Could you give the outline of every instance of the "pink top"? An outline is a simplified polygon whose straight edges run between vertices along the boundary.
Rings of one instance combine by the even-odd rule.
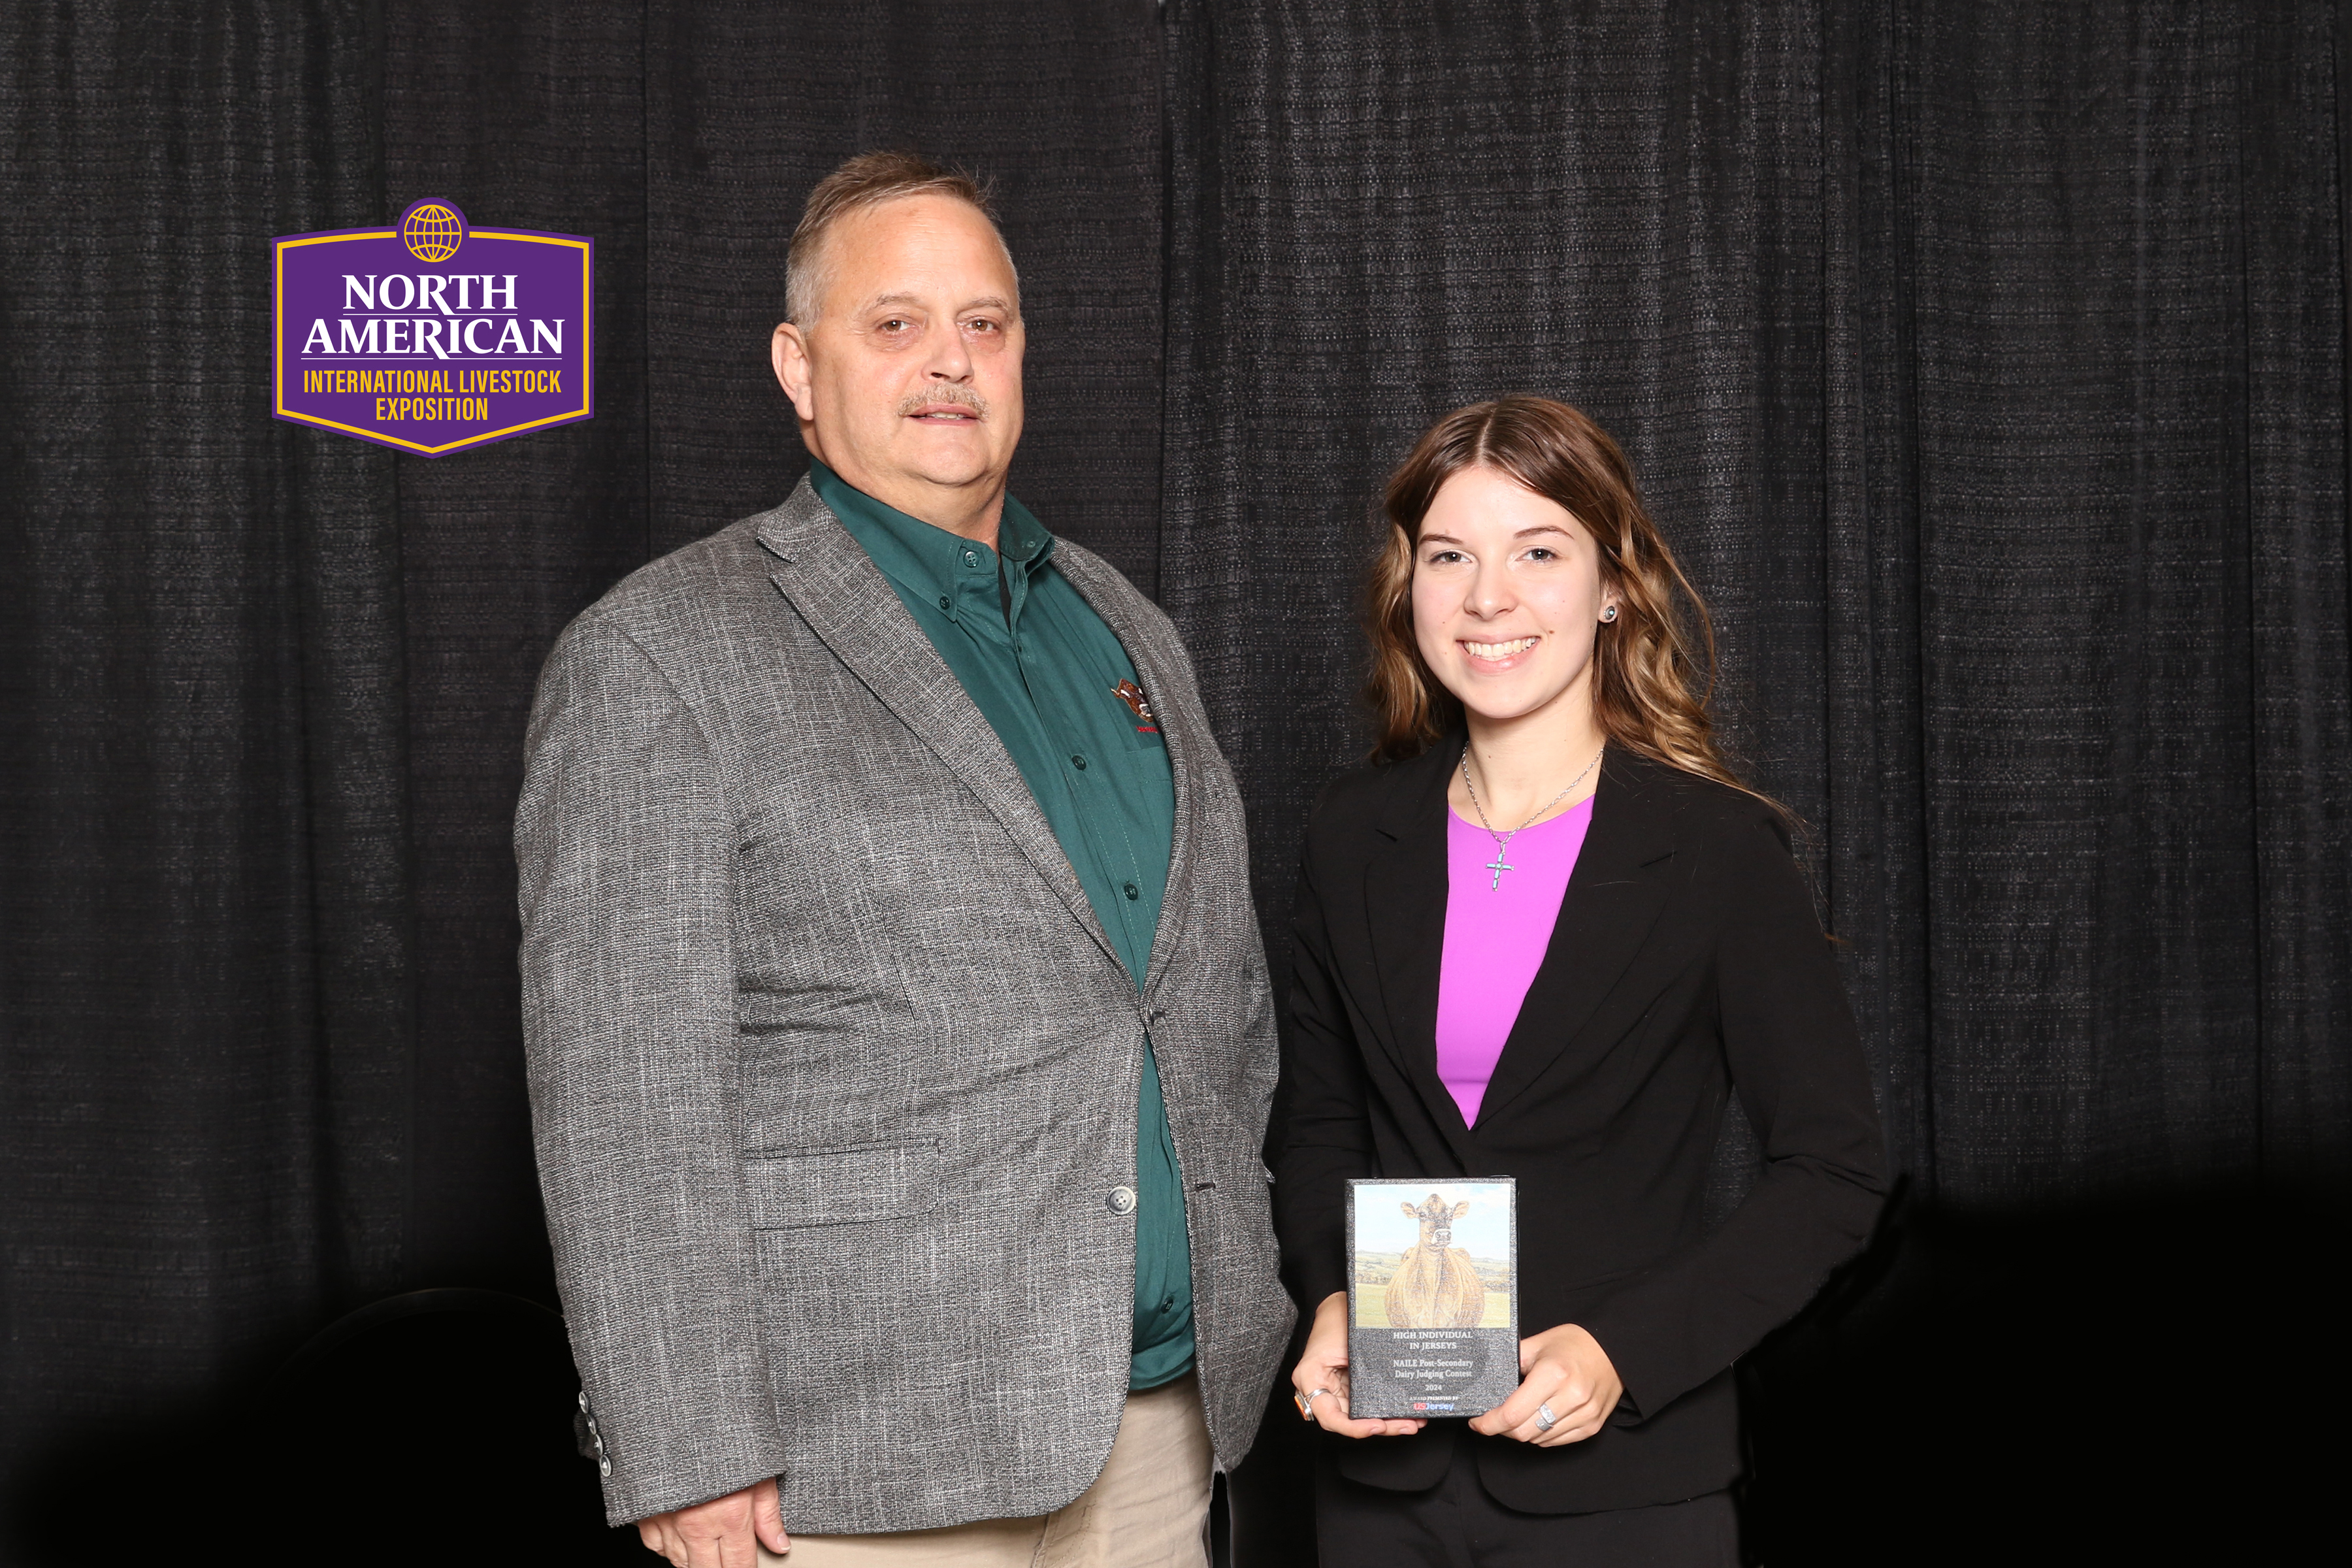
[[[1591,796],[1559,816],[1513,835],[1496,886],[1495,838],[1482,827],[1449,810],[1447,849],[1448,891],[1435,1035],[1438,1073],[1460,1107],[1465,1124],[1475,1125],[1487,1084],[1550,941],[1567,886],[1591,819],[1592,802]]]

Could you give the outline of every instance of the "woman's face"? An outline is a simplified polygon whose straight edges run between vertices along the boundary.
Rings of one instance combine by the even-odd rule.
[[[1599,618],[1614,595],[1603,595],[1598,547],[1570,512],[1495,470],[1479,466],[1460,471],[1441,487],[1424,519],[1417,544],[1412,588],[1412,622],[1421,654],[1441,683],[1475,717],[1493,721],[1515,721],[1585,697]]]

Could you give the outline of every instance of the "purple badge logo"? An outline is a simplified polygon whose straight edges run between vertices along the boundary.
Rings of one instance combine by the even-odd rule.
[[[284,236],[275,240],[276,416],[433,457],[593,416],[593,241],[581,236],[471,227],[453,202],[428,198],[407,208],[394,227]]]

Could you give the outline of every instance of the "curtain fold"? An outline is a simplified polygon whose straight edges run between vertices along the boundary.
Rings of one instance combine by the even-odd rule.
[[[2352,134],[2341,48],[2352,27],[2340,7],[2308,6],[2256,13],[2241,53],[2240,96],[2252,114],[2239,156],[2243,256],[2249,591],[2242,614],[2252,646],[2249,687],[2260,1056],[2252,1107],[2262,1173],[2290,1184],[2341,1182],[2347,1169],[2347,1127],[2352,1118],[2352,558],[2347,558],[2346,406],[2345,137]]]
[[[509,811],[521,782],[521,737],[541,660],[561,627],[617,579],[649,559],[646,178],[639,8],[522,4],[490,6],[385,6],[380,61],[385,214],[428,195],[454,200],[472,223],[588,235],[595,241],[595,417],[436,460],[395,458],[408,689],[403,720],[410,742],[419,987],[416,1058],[415,1224],[404,1262],[407,1279],[544,1293],[550,1264],[540,1213],[520,1045],[516,897]]]
[[[2334,110],[2313,90],[2253,91],[2286,33],[2307,40],[2284,57],[2326,70],[2327,7],[2175,5],[2107,8],[1919,5],[1889,13],[1909,409],[1908,484],[1918,500],[1927,877],[1935,1187],[1954,1199],[2016,1203],[2101,1185],[2120,1190],[2255,1176],[2267,1161],[2260,1080],[2301,1082],[2270,1119],[2343,1125],[2343,1101],[2322,1062],[2341,1059],[2340,961],[2342,892],[2279,899],[2260,873],[2273,831],[2295,841],[2298,860],[2345,888],[2343,828],[2256,805],[2266,777],[2294,795],[2343,767],[2342,681],[2271,686],[2257,650],[2266,625],[2296,619],[2285,641],[2343,650],[2339,251],[2335,227],[2287,216],[2324,202],[2332,172],[2305,163],[2300,190],[2268,150],[2325,142]],[[2335,520],[2333,547],[2312,541],[2297,564],[2311,584],[2299,604],[2253,587],[2271,534],[2305,505]],[[2292,988],[2315,990],[2334,1046],[2266,1005],[2260,954],[2299,931]],[[2267,318],[2297,321],[2303,363],[2253,365]],[[2284,747],[2257,742],[2272,703],[2310,719]]]
[[[1191,637],[1252,804],[1262,908],[1284,909],[1293,844],[1314,787],[1362,745],[1351,586],[1383,474],[1439,413],[1478,397],[1531,390],[1585,406],[1626,445],[1663,526],[1715,611],[1724,668],[1717,708],[1734,752],[1810,825],[1807,851],[1873,1047],[1898,1160],[1946,1201],[1994,1205],[2342,1165],[2345,917],[2342,338],[2331,6],[2155,4],[2098,9],[1815,0],[1716,13],[1665,4],[1409,8],[1314,0],[1172,10],[1169,455],[1161,598]]]
[[[247,1373],[334,1312],[395,1286],[406,1229],[414,974],[400,563],[389,453],[319,439],[269,417],[271,235],[382,220],[366,8],[226,4],[208,13],[105,3],[11,8],[0,22],[0,143],[11,148],[11,199],[0,205],[0,417],[7,608],[0,626],[0,1247],[5,1247],[0,1446],[149,1411],[156,1400]]]

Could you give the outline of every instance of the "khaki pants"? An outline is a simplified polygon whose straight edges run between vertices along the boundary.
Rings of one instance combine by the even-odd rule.
[[[759,1549],[760,1568],[929,1568],[933,1565],[981,1568],[1206,1568],[1205,1529],[1211,1497],[1213,1458],[1196,1381],[1190,1373],[1171,1384],[1128,1397],[1118,1436],[1101,1476],[1072,1503],[1046,1516],[982,1521],[938,1529],[867,1535],[793,1536],[790,1553],[781,1557]]]

